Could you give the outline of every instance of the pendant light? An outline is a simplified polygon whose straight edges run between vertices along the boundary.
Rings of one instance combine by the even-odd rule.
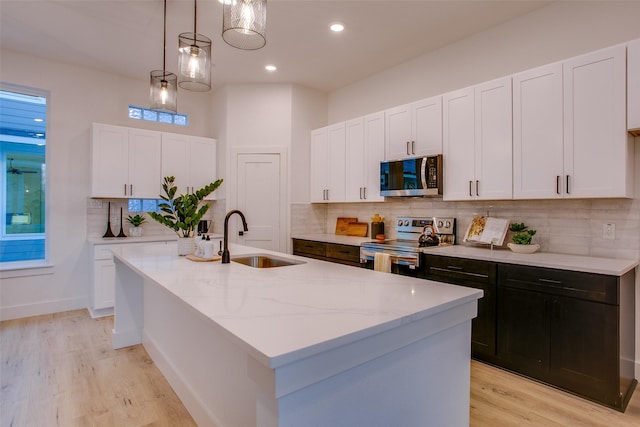
[[[178,61],[178,69],[179,77],[178,84],[180,88],[192,91],[207,91],[211,89],[211,47],[212,43],[210,39],[203,35],[197,34],[197,0],[194,0],[194,29],[193,33],[180,33],[179,38]]]
[[[174,73],[166,72],[166,26],[167,4],[166,0],[164,0],[164,16],[163,31],[164,35],[163,42],[163,69],[151,71],[150,76],[150,95],[151,109],[155,110],[159,110],[177,113],[177,77]]]
[[[223,29],[222,36],[225,42],[234,47],[246,50],[254,50],[262,48],[266,43],[266,0],[235,0],[231,1],[223,0]]]

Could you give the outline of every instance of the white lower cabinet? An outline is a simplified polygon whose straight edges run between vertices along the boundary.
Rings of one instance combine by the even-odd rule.
[[[114,311],[115,291],[115,262],[112,250],[123,245],[133,245],[164,244],[168,241],[174,241],[175,238],[170,237],[166,240],[162,240],[140,243],[130,243],[124,242],[116,244],[90,244],[91,250],[90,257],[90,278],[89,301],[88,308],[93,318],[112,315]]]
[[[512,105],[511,78],[507,77],[443,95],[443,157],[444,179],[443,200],[496,200],[512,198]]]

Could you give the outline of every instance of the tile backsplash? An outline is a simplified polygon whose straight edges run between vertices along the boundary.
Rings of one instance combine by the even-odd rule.
[[[477,215],[486,215],[508,219],[512,222],[523,222],[537,231],[532,242],[541,244],[541,251],[560,253],[630,259],[640,259],[640,199],[593,199],[518,201],[447,202],[440,199],[418,198],[398,198],[379,203],[292,204],[291,209],[292,235],[316,233],[334,233],[337,217],[356,217],[363,222],[370,222],[371,217],[377,213],[385,218],[385,230],[388,237],[395,238],[393,219],[398,216],[451,216],[457,219],[457,242],[462,244],[462,239],[473,217]],[[615,223],[615,240],[603,239],[603,226],[607,223]]]

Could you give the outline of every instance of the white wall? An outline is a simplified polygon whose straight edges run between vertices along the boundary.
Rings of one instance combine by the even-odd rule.
[[[148,105],[148,76],[142,76],[137,80],[120,77],[93,70],[23,55],[14,51],[2,50],[0,56],[3,82],[50,91],[47,124],[47,158],[50,259],[53,265],[52,274],[29,276],[29,271],[0,271],[0,319],[14,318],[86,307],[88,294],[89,261],[86,241],[87,221],[87,200],[90,189],[89,143],[91,122],[98,122],[211,137],[208,120],[210,94],[179,93],[179,111],[190,116],[190,126],[183,128],[128,119],[128,104]]]
[[[616,44],[640,37],[640,2],[592,1],[556,2],[516,19],[430,53],[424,55],[329,94],[329,124],[335,123],[413,101],[464,87]]]

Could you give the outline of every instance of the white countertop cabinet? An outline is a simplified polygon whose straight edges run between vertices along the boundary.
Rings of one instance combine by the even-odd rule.
[[[512,198],[512,113],[511,78],[507,77],[443,95],[443,141],[444,185],[443,196],[444,200],[495,200]]]
[[[386,160],[393,160],[430,155],[442,154],[442,96],[436,96],[389,109],[384,112],[385,118]]]
[[[562,198],[562,181],[564,174],[563,151],[563,76],[561,63],[557,63],[513,75],[513,199]]]
[[[217,179],[216,168],[216,139],[177,134],[162,133],[162,177],[175,176],[179,193],[192,193]],[[206,198],[213,199],[215,192]]]
[[[384,201],[384,197],[380,196],[380,162],[384,160],[385,143],[384,138],[384,113],[376,113],[364,117],[352,120],[346,122],[346,195],[345,202],[363,202]]]
[[[640,38],[627,43],[627,128],[630,130],[635,130],[640,133]]]
[[[627,134],[626,119],[626,46],[620,45],[571,59],[563,63],[564,83],[564,166],[563,192],[565,197],[577,198],[592,197],[632,197],[633,147],[633,139]]]
[[[92,160],[92,197],[113,198],[156,198],[161,191],[161,171],[160,167],[161,145],[161,136],[160,132],[94,123],[92,127],[91,152]]]

